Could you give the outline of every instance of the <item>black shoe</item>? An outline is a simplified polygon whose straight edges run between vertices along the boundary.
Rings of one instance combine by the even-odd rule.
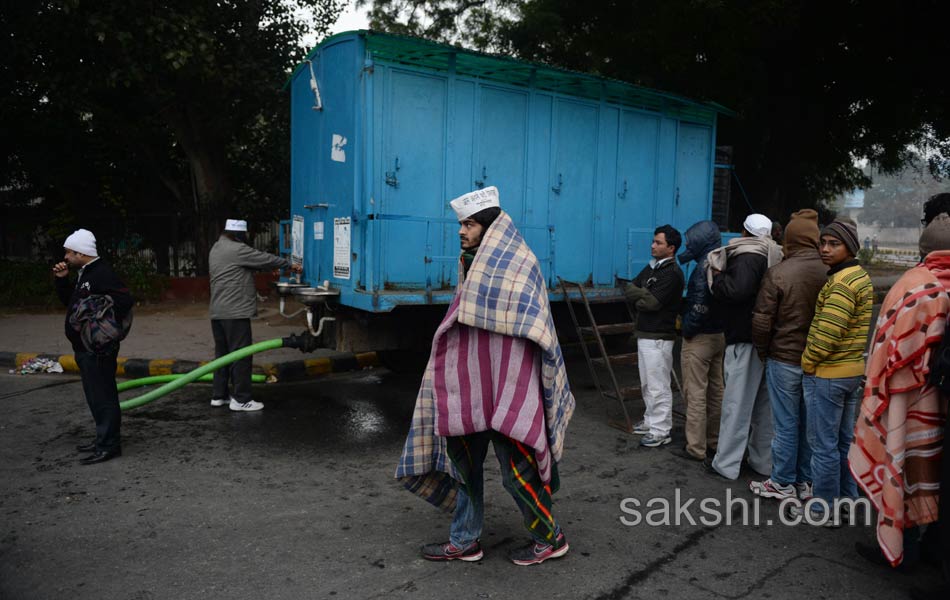
[[[87,465],[95,464],[105,462],[114,458],[121,456],[121,450],[119,449],[109,451],[98,451],[84,458],[80,459],[80,464]]]
[[[81,444],[76,446],[76,450],[81,453],[87,453],[96,451],[96,442],[95,441],[85,444]]]
[[[872,544],[861,542],[855,542],[854,548],[856,553],[873,565],[886,568],[891,569],[890,563],[883,554],[878,544]],[[898,573],[908,574],[912,569],[912,565],[903,563],[892,569]]]
[[[712,465],[712,459],[707,457],[701,461],[701,467],[704,473],[715,478],[726,481],[730,481],[730,480],[717,471]]]
[[[684,448],[675,448],[670,451],[674,456],[685,459],[695,461],[700,461],[704,459],[699,458],[691,454]]]

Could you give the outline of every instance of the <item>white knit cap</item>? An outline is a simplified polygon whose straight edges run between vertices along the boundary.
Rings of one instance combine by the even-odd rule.
[[[500,206],[498,190],[494,185],[483,189],[476,190],[452,200],[450,204],[453,209],[456,212],[459,222],[478,212],[487,208]]]
[[[78,229],[66,238],[63,247],[70,250],[92,257],[97,257],[96,239],[94,235],[91,231],[84,229]]]
[[[760,214],[755,213],[748,215],[743,224],[744,229],[756,237],[767,237],[771,236],[772,222],[767,216]]]
[[[247,221],[242,220],[227,219],[225,229],[226,231],[241,232],[247,232]]]

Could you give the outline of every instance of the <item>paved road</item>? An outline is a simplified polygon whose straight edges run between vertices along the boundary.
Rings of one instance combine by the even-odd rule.
[[[255,395],[268,406],[261,414],[238,414],[208,407],[208,386],[195,385],[125,415],[123,458],[100,465],[78,466],[73,446],[89,439],[91,424],[76,377],[0,375],[0,599],[109,599],[504,598],[815,598],[891,599],[903,596],[912,579],[866,564],[851,551],[856,540],[872,540],[872,529],[770,526],[622,525],[620,503],[624,498],[683,497],[726,499],[727,492],[748,500],[747,475],[730,485],[701,473],[697,464],[674,457],[666,450],[638,449],[635,438],[603,425],[603,409],[575,363],[570,371],[580,405],[570,428],[555,509],[573,549],[565,558],[533,567],[515,567],[505,559],[506,550],[525,541],[514,505],[501,488],[495,465],[489,471],[483,562],[436,564],[419,559],[420,544],[446,539],[449,517],[397,487],[391,478],[412,409],[417,381],[376,370],[304,383],[267,385]],[[778,520],[775,504],[761,505],[761,522]],[[925,571],[913,584],[932,582],[936,574]],[[695,501],[690,515],[701,517]]]

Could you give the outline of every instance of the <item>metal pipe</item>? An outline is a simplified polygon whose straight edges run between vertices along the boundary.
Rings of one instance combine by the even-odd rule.
[[[313,326],[313,312],[308,310],[307,316],[307,320],[308,328],[310,332],[313,337],[318,337],[321,335],[325,322],[330,321],[334,321],[337,319],[334,317],[321,317],[318,323],[318,327],[316,331],[314,331]]]
[[[307,309],[306,305],[302,308],[289,315],[285,313],[285,297],[281,295],[279,305],[279,314],[284,317],[289,319],[294,317],[298,315]]]

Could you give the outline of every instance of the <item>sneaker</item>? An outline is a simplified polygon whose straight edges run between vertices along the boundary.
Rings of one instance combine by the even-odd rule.
[[[439,561],[460,560],[469,562],[481,560],[483,557],[483,552],[480,547],[480,543],[477,540],[465,548],[459,548],[455,546],[450,542],[428,544],[422,547],[422,555],[424,559],[434,561]]]
[[[640,446],[651,447],[657,447],[671,443],[671,436],[667,435],[663,437],[657,436],[651,433],[648,433],[642,437],[640,441]]]
[[[749,485],[751,492],[758,496],[766,498],[773,498],[781,500],[788,498],[797,498],[796,488],[791,484],[783,485],[775,482],[769,478],[763,481],[751,481]]]
[[[649,426],[644,423],[646,422],[642,420],[635,424],[632,433],[636,435],[643,435],[648,434],[650,430]]]
[[[798,520],[799,523],[821,527],[836,528],[841,526],[841,521],[833,515],[826,515],[821,511],[809,510],[810,514],[806,516],[806,510],[803,505],[793,504],[787,507],[786,512],[787,516]]]
[[[231,397],[229,407],[231,411],[242,411],[249,412],[262,410],[264,407],[263,403],[252,400],[245,403],[240,403]]]
[[[794,485],[798,499],[805,502],[813,497],[813,490],[812,483],[808,482],[796,482]]]
[[[559,533],[553,545],[537,542],[533,542],[525,546],[513,550],[509,553],[509,557],[515,565],[526,566],[540,563],[551,558],[558,558],[563,556],[569,551],[569,546],[563,533]]]
[[[235,399],[231,397],[227,399],[222,399],[212,398],[209,404],[213,407],[219,407],[224,406],[229,404],[229,402]]]

